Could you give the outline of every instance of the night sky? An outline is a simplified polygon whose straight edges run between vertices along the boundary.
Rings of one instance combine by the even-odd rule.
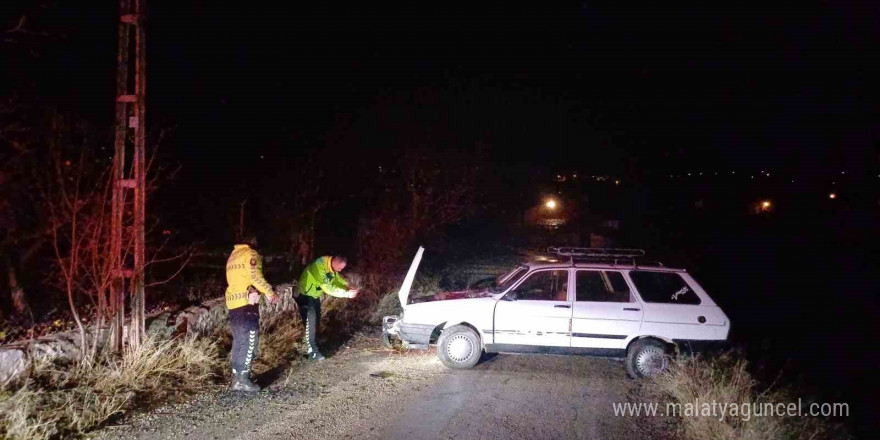
[[[707,169],[770,169],[801,174],[837,172],[873,173],[878,163],[878,17],[876,4],[843,2],[803,3],[794,8],[755,3],[646,4],[642,2],[468,3],[346,3],[232,2],[151,0],[148,36],[149,125],[153,129],[176,128],[165,150],[187,167],[208,168],[221,174],[246,162],[261,168],[266,164],[229,153],[229,147],[245,147],[271,160],[305,147],[332,145],[357,129],[358,144],[343,148],[383,148],[394,125],[381,124],[381,115],[402,111],[455,142],[484,141],[503,151],[497,159],[566,168],[589,159],[591,168],[617,172],[660,173]],[[19,95],[38,94],[42,100],[75,108],[98,121],[111,121],[115,48],[115,4],[83,6],[82,2],[62,1],[4,9],[4,25],[12,29],[20,15],[28,15],[27,29],[50,34],[46,37],[28,35],[29,41],[40,41],[38,58],[8,40],[4,52],[9,61],[4,88]]]

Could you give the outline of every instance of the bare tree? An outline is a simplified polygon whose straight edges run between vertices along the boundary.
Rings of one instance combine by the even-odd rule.
[[[81,256],[87,245],[89,230],[95,230],[94,225],[88,223],[95,221],[94,217],[83,213],[88,210],[95,209],[94,204],[100,200],[95,195],[101,192],[83,182],[85,153],[82,151],[76,165],[78,172],[68,173],[61,170],[60,159],[55,160],[55,176],[58,180],[45,195],[52,231],[52,245],[72,316],[79,330],[81,340],[80,347],[85,361],[88,346],[85,329],[77,307],[75,298],[82,271]],[[71,160],[64,160],[65,167],[71,165]]]
[[[27,316],[33,324],[33,316],[28,302],[27,289],[31,264],[44,248],[51,236],[51,228],[42,212],[39,191],[35,190],[43,169],[40,165],[43,151],[39,147],[39,138],[45,118],[32,109],[18,104],[13,98],[0,101],[0,181],[5,189],[0,194],[0,250],[8,283],[12,307],[12,316],[19,319]]]
[[[111,285],[118,280],[117,267],[129,265],[134,247],[134,234],[125,234],[129,239],[121,245],[121,253],[111,252],[112,240],[112,163],[94,154],[95,148],[91,145],[79,145],[75,148],[65,134],[71,128],[60,118],[54,128],[58,135],[49,145],[51,169],[41,186],[43,204],[52,231],[51,240],[61,288],[66,295],[72,316],[80,332],[83,359],[88,361],[95,357],[104,337],[104,326],[123,304],[116,304],[110,300]],[[179,265],[169,278],[148,283],[153,286],[168,282],[182,271],[192,256],[191,248],[167,257],[166,248],[171,236],[167,236],[162,243],[151,250],[145,269],[155,264],[172,262]],[[94,338],[91,345],[87,345],[87,334],[80,310],[84,302],[94,309]],[[147,192],[154,191],[168,174],[154,172],[147,183]],[[131,209],[133,200],[123,201],[125,209]],[[152,159],[147,168],[152,169]]]
[[[270,200],[273,226],[284,234],[289,254],[290,270],[294,271],[295,262],[302,266],[308,264],[315,255],[315,236],[318,219],[321,212],[337,200],[328,196],[328,185],[325,181],[324,165],[321,161],[322,150],[310,150],[297,158],[295,162],[281,166],[288,172],[272,176],[268,186],[273,188],[273,196]],[[292,183],[289,176],[298,176]]]
[[[420,242],[441,237],[444,228],[463,220],[475,210],[475,201],[479,192],[478,177],[481,170],[479,156],[450,154],[448,150],[424,148],[407,149],[399,153],[389,166],[395,169],[382,184],[383,188],[373,202],[373,209],[361,217],[358,227],[358,254],[366,272],[385,273],[403,262],[403,255]]]

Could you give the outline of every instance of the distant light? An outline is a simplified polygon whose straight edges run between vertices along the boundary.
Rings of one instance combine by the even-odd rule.
[[[548,199],[545,203],[545,207],[546,207],[551,210],[556,208],[557,207],[557,203],[556,201],[552,199]]]
[[[795,181],[793,178],[791,182],[794,183],[795,183]]]
[[[829,199],[836,199],[837,196],[836,193],[832,193],[834,192],[830,193],[829,194]]]
[[[691,173],[686,174],[689,176],[691,176]]]
[[[731,171],[731,174],[735,174],[735,171]]]
[[[773,205],[772,200],[766,199],[757,202],[754,206],[755,208],[755,213],[762,213],[771,212],[773,209]]]
[[[768,177],[770,177],[770,173],[769,172],[765,175]]]
[[[614,181],[615,185],[619,185],[621,181],[620,180],[616,180]]]
[[[750,179],[754,179],[754,176],[750,176]]]
[[[841,175],[845,175],[845,171],[841,171]]]

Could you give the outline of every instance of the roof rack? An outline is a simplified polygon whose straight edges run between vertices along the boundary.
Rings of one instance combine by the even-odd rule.
[[[575,247],[548,247],[547,252],[551,254],[570,257],[572,267],[578,262],[599,262],[610,263],[613,265],[618,265],[618,261],[623,260],[637,268],[637,258],[643,258],[646,254],[644,250],[640,249],[599,248]]]

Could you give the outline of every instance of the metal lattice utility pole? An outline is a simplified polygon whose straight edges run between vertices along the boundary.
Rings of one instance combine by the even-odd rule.
[[[118,42],[115,146],[113,168],[111,259],[114,279],[110,291],[110,345],[113,350],[120,351],[124,343],[125,291],[130,291],[131,319],[128,334],[128,342],[133,346],[139,346],[144,335],[145,301],[144,293],[145,213],[145,72],[145,32],[144,28],[145,0],[120,0],[119,7],[120,20]],[[127,197],[130,189],[133,194],[133,208],[130,215],[126,215]],[[130,147],[133,151],[130,164],[125,158]],[[135,53],[134,60],[129,56],[132,45]],[[134,78],[129,76],[133,61]]]

